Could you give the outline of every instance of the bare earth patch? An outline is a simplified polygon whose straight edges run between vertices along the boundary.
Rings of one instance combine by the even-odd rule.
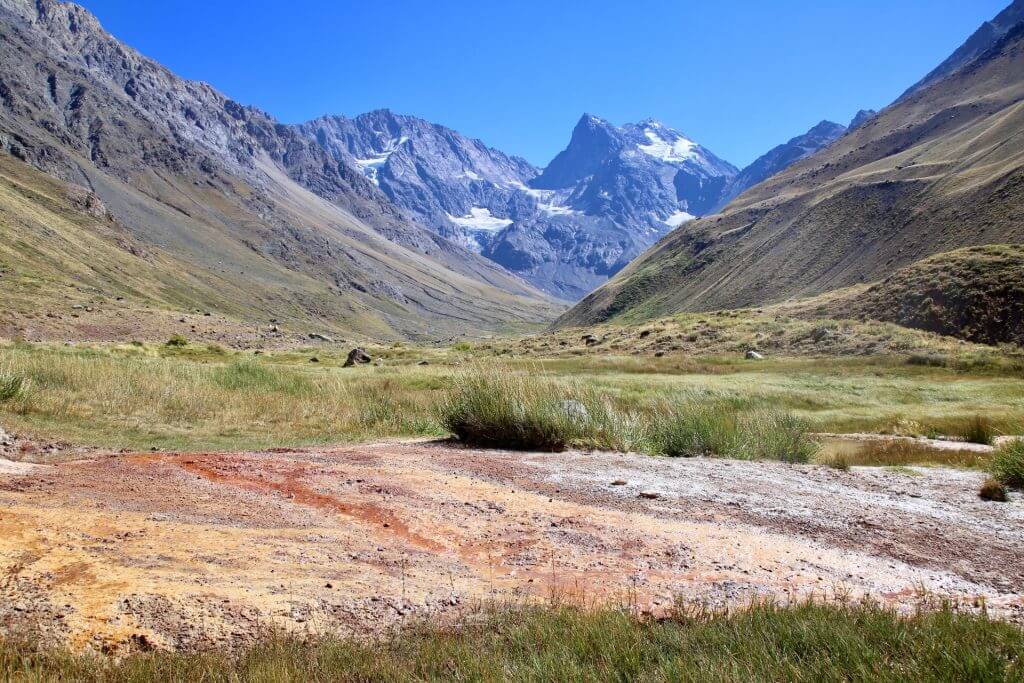
[[[581,452],[546,454],[472,450],[428,442],[394,442],[345,448],[226,454],[149,454],[105,457],[45,467],[0,468],[0,628],[37,630],[53,641],[106,650],[145,645],[180,648],[243,644],[270,629],[370,634],[416,614],[454,612],[481,599],[527,598],[622,602],[657,613],[679,596],[720,604],[740,604],[756,596],[787,598],[838,591],[912,607],[926,593],[986,607],[996,616],[1024,622],[1024,498],[1015,493],[1007,504],[987,503],[976,496],[984,474],[930,467],[899,471],[863,467],[840,472],[826,467]]]

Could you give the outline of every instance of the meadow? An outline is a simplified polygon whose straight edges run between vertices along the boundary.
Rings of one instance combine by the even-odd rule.
[[[672,453],[662,418],[685,414],[690,421],[743,423],[746,430],[782,421],[813,432],[975,437],[980,422],[987,437],[1019,433],[1024,422],[1024,380],[989,364],[938,366],[915,362],[912,356],[884,355],[843,358],[794,357],[757,361],[715,356],[677,359],[609,353],[553,357],[498,354],[487,344],[434,347],[400,345],[368,347],[374,364],[342,368],[347,349],[319,347],[254,353],[198,343],[170,344],[82,344],[71,346],[9,342],[0,346],[0,424],[9,432],[30,434],[35,438],[114,449],[227,450],[358,442],[390,437],[445,437],[457,431],[442,409],[479,377],[494,386],[478,386],[477,397],[500,391],[524,391],[549,410],[568,401],[582,404],[592,425],[565,445]],[[573,423],[572,409],[562,417]]]

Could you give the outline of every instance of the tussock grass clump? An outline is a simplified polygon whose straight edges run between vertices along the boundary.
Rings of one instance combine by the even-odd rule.
[[[653,454],[688,457],[697,456],[718,456],[749,460],[775,460],[794,463],[807,463],[817,453],[818,445],[809,436],[807,424],[785,411],[765,410],[743,413],[726,403],[702,404],[695,402],[661,409],[651,420],[649,441]]]
[[[4,403],[13,401],[23,397],[28,390],[30,380],[22,376],[4,372],[0,372],[0,403]]]
[[[628,440],[621,425],[613,424],[614,418],[609,408],[598,399],[594,393],[572,383],[558,383],[552,380],[523,375],[506,370],[479,369],[456,377],[454,386],[439,408],[439,417],[442,424],[461,441],[470,445],[518,450],[561,451],[572,445],[587,445],[599,448],[622,447]]]
[[[674,457],[687,457],[726,454],[733,450],[739,429],[735,412],[720,404],[701,404],[694,403],[684,406],[670,406],[663,403],[650,422],[650,444],[653,452]]]
[[[994,479],[1006,486],[1011,488],[1024,489],[1024,440],[1016,439],[1005,444],[995,451],[991,460],[990,471]]]
[[[168,347],[176,348],[180,348],[185,347],[189,345],[189,341],[186,337],[176,334],[171,336],[165,344]]]
[[[906,617],[874,604],[799,604],[787,607],[761,602],[748,608],[727,612],[681,608],[665,619],[641,619],[622,609],[583,610],[556,606],[493,608],[473,614],[446,628],[419,621],[383,638],[280,638],[258,644],[233,655],[217,650],[202,653],[144,652],[117,659],[40,649],[0,639],[0,678],[7,680],[186,681],[403,681],[678,680],[683,681],[936,680],[1019,680],[1024,633],[1019,627],[947,608],[936,612],[922,611]]]
[[[788,412],[780,410],[761,410],[742,417],[740,423],[738,447],[730,454],[734,457],[750,460],[775,460],[792,463],[808,463],[816,454],[821,446],[810,437],[807,423]]]
[[[693,399],[679,402],[662,401],[653,405],[630,408],[616,406],[592,389],[572,382],[558,382],[550,378],[516,373],[507,369],[479,369],[460,375],[439,410],[439,421],[461,441],[469,445],[522,450],[561,451],[573,446],[612,450],[637,450],[662,456],[717,456],[752,460],[771,459],[792,462],[808,462],[818,447],[809,437],[807,425],[787,412],[763,409],[745,413],[731,402]]]
[[[976,415],[964,422],[962,426],[955,435],[959,436],[969,443],[973,443],[985,445],[992,445],[995,439],[996,433],[989,420],[981,416]]]

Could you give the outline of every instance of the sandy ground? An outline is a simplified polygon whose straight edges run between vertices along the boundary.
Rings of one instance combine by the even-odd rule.
[[[951,598],[968,607],[982,604],[999,617],[1024,622],[1024,496],[1001,505],[977,499],[981,473],[929,468],[899,471],[869,468],[840,471],[823,467],[598,453],[540,454],[469,450],[441,443],[395,442],[333,449],[227,454],[151,454],[104,456],[57,465],[6,464],[0,468],[0,627],[9,631],[34,630],[55,641],[107,651],[135,646],[185,648],[241,644],[271,629],[366,634],[421,614],[454,614],[486,599],[551,599],[616,602],[657,613],[679,596],[718,605],[743,603],[758,595],[789,599],[812,594],[868,595],[912,609],[924,596]]]

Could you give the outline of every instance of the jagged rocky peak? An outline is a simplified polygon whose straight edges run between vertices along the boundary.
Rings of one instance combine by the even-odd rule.
[[[489,147],[480,140],[465,136],[450,128],[415,117],[381,109],[352,117],[328,116],[303,124],[299,128],[306,136],[314,139],[337,160],[357,167],[395,203],[410,213],[417,222],[478,252],[482,250],[490,235],[518,219],[534,200],[521,196],[526,183],[540,171],[524,160]]]
[[[874,110],[866,109],[862,109],[856,113],[846,130],[848,131],[852,131],[860,127],[869,120],[875,117],[878,113]]]
[[[597,116],[585,113],[576,124],[567,147],[542,171],[522,159],[504,153],[446,127],[413,117],[380,110],[350,118],[331,115],[299,127],[337,160],[361,169],[388,197],[421,224],[480,253],[557,297],[575,300],[605,280],[669,230],[707,210],[736,169],[684,135],[653,119],[618,127]]]
[[[605,160],[619,152],[625,144],[621,131],[605,120],[597,116],[585,113],[574,128],[568,146],[554,158],[539,177],[535,178],[531,184],[533,188],[556,190],[570,187],[587,177],[594,174]]]

